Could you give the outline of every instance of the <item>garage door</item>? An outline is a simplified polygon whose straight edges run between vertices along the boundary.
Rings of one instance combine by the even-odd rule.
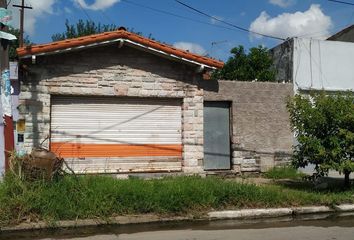
[[[181,131],[181,101],[177,99],[151,99],[79,97],[53,97],[51,113],[51,150],[66,159],[76,173],[92,173],[141,172],[180,171],[181,167],[182,154]]]

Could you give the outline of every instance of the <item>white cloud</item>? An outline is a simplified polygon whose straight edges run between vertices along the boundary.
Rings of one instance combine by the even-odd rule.
[[[296,3],[296,1],[294,0],[269,0],[269,4],[270,3],[274,5],[278,5],[277,6],[285,8],[290,6]]]
[[[54,7],[55,3],[59,1],[57,0],[26,0],[26,4],[33,7],[33,9],[26,9],[25,12],[25,20],[24,29],[25,33],[31,36],[35,35],[35,29],[38,19],[46,17],[47,15],[51,15],[54,14]],[[8,9],[12,10],[13,14],[13,22],[12,26],[16,28],[19,28],[19,9],[13,7],[11,3]]]
[[[332,25],[332,21],[330,16],[325,15],[318,4],[314,4],[306,11],[302,12],[288,13],[284,13],[277,16],[273,18],[268,15],[265,11],[260,14],[260,16],[251,23],[249,30],[260,33],[265,34],[271,35],[283,38],[298,36],[302,36],[307,35],[309,38],[311,33],[317,33],[321,32],[325,35],[329,35]],[[259,35],[253,37],[261,38]]]
[[[177,42],[172,45],[176,48],[187,50],[190,52],[201,55],[205,55],[206,54],[206,50],[201,46],[198,44],[187,42]]]
[[[75,3],[86,9],[95,10],[104,10],[110,7],[119,2],[121,1],[119,0],[95,0],[94,3],[90,4],[88,4],[87,5],[86,0],[73,0]]]
[[[43,19],[51,15],[56,14],[54,7],[61,0],[26,0],[26,4],[33,7],[33,9],[25,9],[25,25],[24,27],[25,33],[29,35],[30,37],[35,35],[36,31],[36,26],[39,20]],[[71,0],[77,4],[80,3],[83,8],[94,10],[103,10],[110,7],[116,3],[117,3],[121,0],[95,0],[93,4],[88,4],[83,0]],[[13,13],[13,19],[12,26],[19,29],[19,9],[14,7],[10,3],[9,8]],[[71,13],[71,8],[66,7],[62,10],[67,13]]]

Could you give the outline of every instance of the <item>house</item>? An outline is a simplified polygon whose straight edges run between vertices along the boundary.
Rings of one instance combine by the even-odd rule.
[[[295,93],[302,92],[325,90],[331,92],[350,91],[354,91],[354,70],[352,60],[354,53],[354,43],[350,42],[319,40],[304,38],[292,38],[277,46],[270,50],[272,56],[274,61],[274,65],[277,71],[276,80],[280,82],[288,82],[293,83]]]
[[[292,83],[294,88],[293,90],[295,94],[299,93],[305,95],[315,91],[325,91],[329,93],[334,93],[350,91],[354,92],[354,67],[352,59],[354,55],[354,24],[330,37],[326,40],[320,40],[305,38],[292,38],[277,46],[270,50],[271,55],[273,59],[276,70],[276,80],[279,82],[285,82]],[[311,164],[300,171],[310,174],[314,172],[315,166]],[[338,176],[337,173],[330,172],[331,176]]]
[[[291,150],[292,138],[285,103],[286,96],[292,95],[292,84],[278,84],[219,81],[204,79],[205,73],[223,67],[223,62],[194,54],[140,36],[121,28],[115,31],[39,45],[30,46],[18,49],[22,69],[21,90],[19,104],[20,119],[25,125],[23,149],[28,152],[34,147],[43,146],[64,157],[76,173],[109,173],[120,174],[169,172],[202,173],[221,170],[233,172],[248,171],[260,171],[288,160]]]

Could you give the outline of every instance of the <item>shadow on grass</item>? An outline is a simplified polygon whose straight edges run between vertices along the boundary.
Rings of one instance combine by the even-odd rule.
[[[305,179],[293,180],[285,180],[283,179],[279,180],[275,180],[275,184],[289,189],[295,190],[299,190],[314,193],[312,192],[323,193],[339,193],[351,191],[354,191],[354,182],[352,179],[351,184],[351,188],[347,189],[344,185],[344,179],[339,178],[323,177],[322,178],[318,180],[315,182]]]

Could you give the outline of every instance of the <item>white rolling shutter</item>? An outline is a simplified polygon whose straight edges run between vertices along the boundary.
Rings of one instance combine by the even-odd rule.
[[[52,98],[51,121],[51,150],[71,161],[74,168],[79,166],[78,171],[98,172],[143,171],[151,171],[155,168],[159,171],[180,170],[180,166],[182,150],[181,133],[181,101],[177,99],[116,98],[96,97],[78,97],[62,96]]]

